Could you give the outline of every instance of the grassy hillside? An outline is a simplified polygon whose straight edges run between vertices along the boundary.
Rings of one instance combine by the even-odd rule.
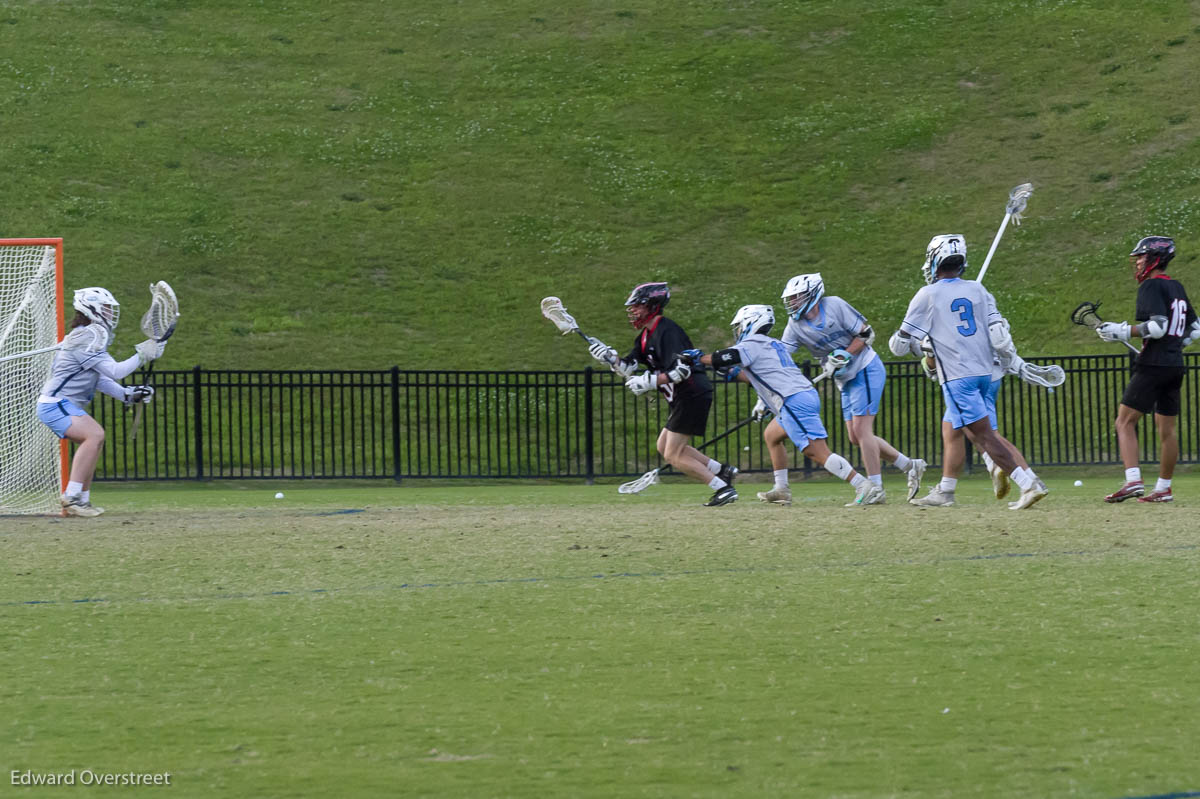
[[[106,284],[126,303],[128,321],[142,313],[150,279],[169,278],[179,293],[185,318],[163,366],[340,367],[569,367],[586,362],[578,341],[556,338],[536,310],[542,295],[561,295],[588,330],[620,344],[630,337],[620,305],[632,284],[654,278],[673,282],[673,313],[707,348],[726,340],[726,322],[740,304],[774,300],[791,274],[815,270],[889,334],[917,286],[925,242],[935,232],[963,232],[977,269],[1001,218],[1009,187],[1029,179],[1037,186],[1024,226],[1007,233],[987,278],[1027,355],[1101,350],[1107,347],[1065,319],[1080,299],[1101,299],[1114,319],[1130,314],[1134,287],[1123,256],[1142,234],[1174,235],[1182,251],[1173,270],[1200,297],[1200,104],[1200,9],[1195,2],[997,0],[993,2],[605,2],[296,0],[288,4],[151,0],[8,4],[0,8],[0,235],[62,235],[67,241],[68,286]],[[135,324],[126,321],[119,346],[136,342]]]

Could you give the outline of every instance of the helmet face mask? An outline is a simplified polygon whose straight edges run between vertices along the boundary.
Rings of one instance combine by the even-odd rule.
[[[1171,238],[1160,236],[1149,236],[1140,240],[1130,253],[1135,271],[1135,277],[1138,283],[1143,282],[1149,275],[1151,271],[1165,267],[1175,255],[1175,244]]]
[[[639,284],[631,292],[625,303],[629,321],[635,329],[640,329],[656,316],[662,313],[663,309],[669,301],[670,295],[668,284],[664,282]]]
[[[743,306],[737,312],[730,323],[734,333],[735,341],[739,342],[753,333],[766,333],[773,327],[775,320],[773,306],[757,304]]]
[[[110,339],[119,322],[120,308],[119,304],[113,295],[105,289],[98,287],[91,287],[77,290],[74,294],[73,307],[92,322],[103,325],[110,332]]]
[[[796,276],[789,280],[781,297],[784,301],[785,309],[790,317],[798,321],[802,319],[813,309],[823,296],[825,288],[820,273],[810,273]]]
[[[960,234],[940,234],[933,237],[928,244],[925,262],[922,267],[922,273],[926,284],[930,285],[940,279],[961,276],[967,267],[966,248],[965,239]],[[946,272],[954,269],[958,270],[954,274],[939,276],[939,272]]]

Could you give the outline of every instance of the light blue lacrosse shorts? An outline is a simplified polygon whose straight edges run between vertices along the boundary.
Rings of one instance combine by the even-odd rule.
[[[987,398],[992,382],[989,374],[950,380],[942,385],[942,391],[947,410],[944,417],[956,430],[995,413],[993,400],[990,412]]]
[[[988,411],[988,415],[992,430],[998,430],[998,416],[996,408],[996,401],[1003,378],[992,380],[985,397],[985,401]],[[942,421],[953,422],[951,412],[948,405]]]
[[[848,421],[853,417],[878,414],[882,393],[886,380],[886,370],[882,360],[876,357],[841,388],[841,401],[843,420]]]
[[[787,397],[777,417],[778,421],[797,448],[802,451],[814,440],[826,439],[828,435],[820,418],[820,400],[818,392],[814,389],[808,389]]]
[[[60,439],[65,438],[73,417],[86,416],[86,411],[80,408],[69,400],[64,399],[57,402],[39,402],[37,406],[37,415],[40,421],[47,425]]]

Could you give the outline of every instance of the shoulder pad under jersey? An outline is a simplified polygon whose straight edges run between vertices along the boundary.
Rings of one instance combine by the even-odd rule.
[[[73,350],[91,353],[103,352],[107,349],[108,341],[108,336],[102,325],[93,324],[75,328],[64,338],[62,346],[64,350]]]

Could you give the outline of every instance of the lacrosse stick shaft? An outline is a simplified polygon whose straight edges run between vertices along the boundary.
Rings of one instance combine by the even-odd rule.
[[[992,258],[995,252],[1003,234],[1012,216],[1011,212],[1006,212],[1004,219],[994,238],[983,264],[976,278],[976,282],[982,283]]]
[[[136,408],[130,431],[130,441],[136,441],[146,402],[139,402]],[[148,384],[156,362],[152,361],[147,369],[145,377],[145,383]]]
[[[0,358],[0,363],[44,353],[59,350],[62,343],[40,348],[10,355]]]
[[[702,450],[722,440],[731,435],[738,430],[754,421],[753,417],[750,417],[737,423],[737,424],[711,439],[696,446],[696,450]],[[668,464],[658,469],[660,475],[672,469],[672,465]]]

